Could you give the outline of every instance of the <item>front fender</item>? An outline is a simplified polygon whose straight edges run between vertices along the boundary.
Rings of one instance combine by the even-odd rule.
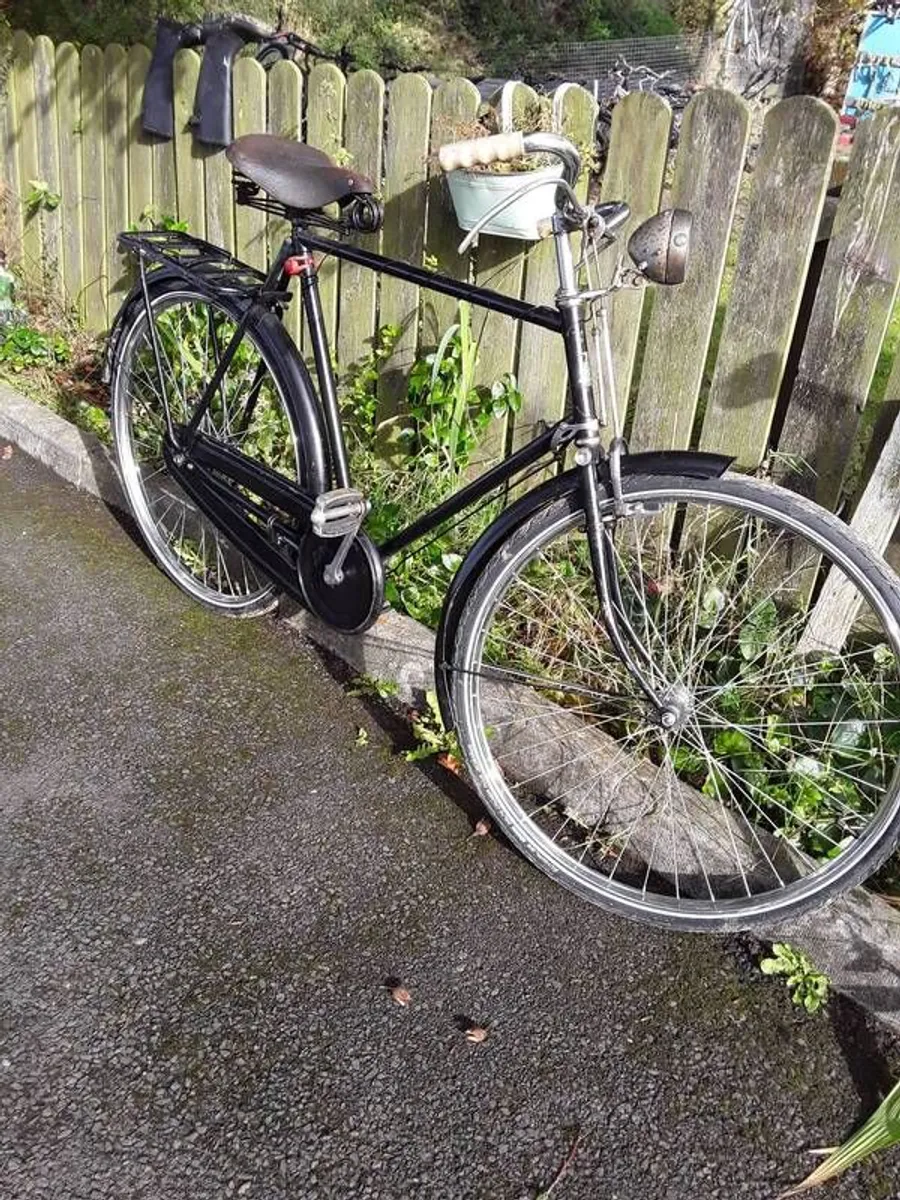
[[[434,673],[437,696],[446,729],[454,728],[455,724],[449,694],[449,679],[445,664],[449,661],[463,608],[487,563],[505,540],[543,507],[578,490],[580,468],[573,468],[530,491],[509,507],[485,530],[466,556],[448,590],[436,636]],[[622,476],[629,477],[644,475],[675,476],[704,479],[721,477],[734,459],[729,456],[696,451],[651,451],[624,455],[622,459]],[[609,481],[607,465],[604,461],[599,468],[602,486],[608,491]]]

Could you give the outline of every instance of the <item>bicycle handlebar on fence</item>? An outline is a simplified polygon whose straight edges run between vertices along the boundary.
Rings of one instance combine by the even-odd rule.
[[[539,153],[553,155],[563,162],[563,177],[571,185],[575,184],[581,169],[581,158],[574,145],[567,139],[559,135],[550,133],[537,133],[525,135],[519,132],[510,132],[448,144],[441,147],[438,155],[441,168],[446,172],[462,168],[470,168],[476,165],[487,166],[493,163],[511,161],[524,155]]]

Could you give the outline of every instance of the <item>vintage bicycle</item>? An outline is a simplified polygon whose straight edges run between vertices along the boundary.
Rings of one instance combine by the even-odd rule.
[[[467,775],[506,836],[540,869],[587,900],[633,918],[684,929],[734,929],[797,915],[861,881],[888,857],[900,834],[898,655],[900,651],[900,601],[895,576],[836,516],[767,481],[729,473],[727,456],[686,451],[629,453],[620,428],[610,345],[609,297],[619,288],[681,282],[689,255],[691,215],[677,209],[659,213],[637,228],[605,285],[598,266],[630,214],[624,201],[584,205],[573,189],[581,167],[575,147],[559,135],[508,133],[442,148],[444,170],[541,153],[562,162],[551,229],[560,281],[554,304],[536,306],[375,253],[342,237],[379,229],[383,215],[371,182],[310,147],[268,135],[243,136],[229,148],[238,201],[289,221],[290,231],[266,276],[189,233],[123,233],[119,244],[137,258],[139,278],[111,330],[108,361],[113,432],[122,482],[142,536],[162,569],[191,596],[221,613],[244,617],[266,612],[282,591],[343,632],[363,632],[384,608],[385,564],[478,505],[499,496],[498,513],[467,554],[448,591],[436,640],[435,675],[444,722],[456,731]],[[380,545],[367,534],[368,501],[353,485],[313,255],[327,255],[538,325],[563,337],[570,404],[565,417]],[[317,386],[282,322],[296,276]]]

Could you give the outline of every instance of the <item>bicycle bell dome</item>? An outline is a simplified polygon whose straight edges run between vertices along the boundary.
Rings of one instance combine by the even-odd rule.
[[[645,277],[654,282],[669,285],[682,283],[685,277],[690,246],[692,215],[689,211],[681,209],[669,209],[661,211],[644,222],[632,233],[627,245],[628,253],[638,269]]]

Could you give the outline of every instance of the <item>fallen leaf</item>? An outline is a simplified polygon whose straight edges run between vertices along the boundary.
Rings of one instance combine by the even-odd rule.
[[[0,460],[9,460],[13,455],[13,446],[10,444],[4,444],[0,449]]]
[[[366,746],[369,741],[369,735],[367,730],[363,727],[358,727],[355,742],[356,746]]]
[[[461,763],[451,752],[443,752],[437,756],[438,763],[458,776],[461,770]]]
[[[481,818],[474,827],[472,832],[468,837],[485,837],[491,832],[492,824],[488,818]]]
[[[396,985],[391,991],[392,997],[397,1004],[404,1007],[409,1005],[412,999],[411,994],[408,990],[401,985]]]
[[[478,1044],[484,1042],[488,1036],[488,1031],[485,1027],[473,1026],[466,1030],[466,1037],[468,1041]]]

